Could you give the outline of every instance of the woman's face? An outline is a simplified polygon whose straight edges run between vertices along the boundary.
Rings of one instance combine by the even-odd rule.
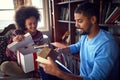
[[[31,34],[36,32],[37,24],[38,22],[35,17],[31,16],[33,17],[31,17],[27,19],[26,18],[25,24],[26,26],[25,27],[27,28],[27,32],[31,33]]]

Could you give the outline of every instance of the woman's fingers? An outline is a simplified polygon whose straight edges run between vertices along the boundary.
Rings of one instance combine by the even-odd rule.
[[[19,42],[20,41],[24,40],[25,36],[24,38],[24,35],[17,35],[14,39],[13,37],[13,41]]]

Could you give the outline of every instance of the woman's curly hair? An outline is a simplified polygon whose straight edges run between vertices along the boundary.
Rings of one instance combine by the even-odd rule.
[[[38,22],[40,20],[40,16],[39,12],[37,8],[32,6],[21,6],[20,8],[16,10],[15,17],[15,21],[17,25],[18,29],[20,29],[25,31],[26,29],[25,27],[25,23],[26,19],[27,19],[33,16],[35,17]]]

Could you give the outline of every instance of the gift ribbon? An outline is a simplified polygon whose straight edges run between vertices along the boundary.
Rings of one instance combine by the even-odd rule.
[[[19,62],[19,66],[22,67],[21,62],[20,53],[21,52],[17,51],[18,52]]]
[[[35,52],[33,53],[34,65],[34,69],[37,70],[38,69],[38,65],[36,60],[37,58],[37,53]]]

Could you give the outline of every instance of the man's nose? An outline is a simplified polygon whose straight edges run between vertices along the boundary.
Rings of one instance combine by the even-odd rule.
[[[74,27],[79,28],[79,25],[77,24],[74,25],[76,26]]]
[[[79,26],[77,21],[76,20],[75,26],[78,27]]]

